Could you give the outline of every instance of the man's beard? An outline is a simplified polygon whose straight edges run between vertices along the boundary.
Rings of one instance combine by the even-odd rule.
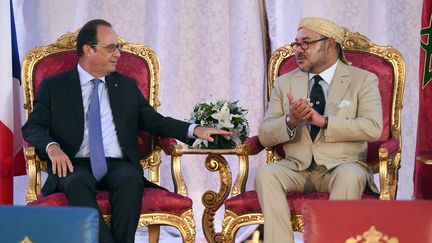
[[[309,73],[311,71],[312,67],[309,65],[304,67],[299,67],[300,70],[304,72]]]

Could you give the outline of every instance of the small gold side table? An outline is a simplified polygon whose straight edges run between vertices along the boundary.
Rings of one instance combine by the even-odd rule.
[[[240,193],[245,191],[246,182],[247,181],[241,178],[247,178],[248,172],[248,145],[243,145],[243,144],[231,149],[195,149],[189,148],[179,145],[173,145],[171,153],[172,153],[172,172],[173,180],[177,189],[176,193],[187,196],[187,187],[180,171],[181,165],[181,156],[187,154],[207,155],[205,162],[205,166],[209,171],[214,172],[218,171],[220,176],[220,187],[218,192],[216,192],[209,190],[202,195],[202,202],[205,208],[202,217],[202,227],[206,240],[210,243],[220,243],[223,239],[221,232],[215,232],[214,223],[214,218],[216,211],[220,208],[231,192],[232,197]],[[223,155],[238,155],[239,169],[234,185],[232,185],[232,176],[230,167]]]

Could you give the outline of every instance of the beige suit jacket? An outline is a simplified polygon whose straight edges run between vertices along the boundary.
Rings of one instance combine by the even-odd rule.
[[[291,169],[298,171],[307,169],[311,163],[313,155],[316,164],[326,166],[329,170],[344,162],[358,162],[366,166],[367,142],[376,140],[380,137],[382,130],[382,109],[377,77],[373,73],[339,62],[329,89],[326,101],[325,114],[328,118],[328,129],[321,129],[314,142],[310,139],[309,130],[310,124],[306,122],[298,125],[292,138],[289,137],[284,115],[289,114],[289,104],[287,93],[291,93],[295,99],[308,96],[308,74],[298,69],[279,77],[274,85],[266,114],[259,130],[259,140],[264,146],[269,147],[283,143],[287,161]],[[370,174],[369,184],[374,192],[378,192],[373,182],[372,172]],[[370,171],[369,167],[365,166]]]

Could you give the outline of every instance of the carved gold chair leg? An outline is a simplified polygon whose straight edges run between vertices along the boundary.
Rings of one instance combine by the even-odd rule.
[[[251,225],[259,224],[263,224],[264,222],[263,216],[262,213],[252,213],[245,215],[243,215],[239,216],[229,210],[226,210],[225,213],[224,220],[222,224],[222,230],[223,242],[226,243],[234,243],[237,232],[241,227]]]
[[[149,237],[149,243],[157,243],[159,242],[160,230],[160,225],[150,225],[149,227],[148,225]]]

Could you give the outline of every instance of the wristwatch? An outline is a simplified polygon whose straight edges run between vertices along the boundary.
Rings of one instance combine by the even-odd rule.
[[[291,123],[290,120],[290,118],[288,114],[285,116],[286,124],[290,129],[292,129],[296,127],[296,125]]]
[[[328,117],[327,116],[323,117],[325,118],[325,120],[322,128],[325,129],[327,129],[328,125]]]

